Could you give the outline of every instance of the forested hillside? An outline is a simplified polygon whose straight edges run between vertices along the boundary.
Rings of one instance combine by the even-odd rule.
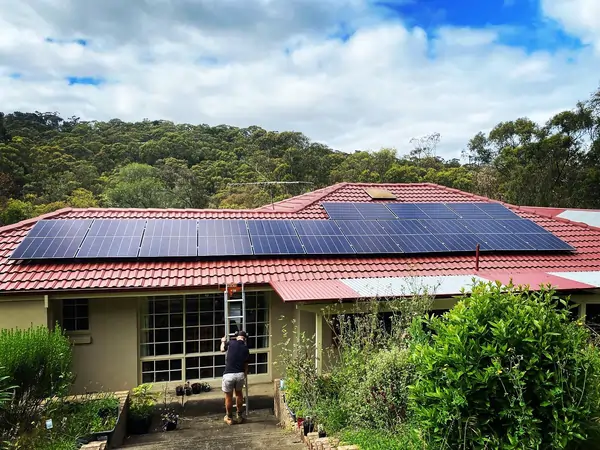
[[[522,205],[600,208],[600,89],[590,99],[552,117],[542,125],[523,118],[498,124],[489,134],[479,133],[462,149],[456,148],[456,159],[445,160],[434,153],[440,136],[436,134],[415,140],[398,150],[387,148],[372,152],[358,150],[353,153],[344,153],[315,142],[298,132],[271,132],[256,126],[245,128],[182,124],[156,120],[128,123],[120,120],[84,122],[75,117],[63,119],[56,113],[0,113],[0,222],[7,224],[66,206],[81,207],[109,206],[120,207],[227,208],[254,207],[341,181],[370,182],[432,182]],[[307,183],[263,186],[234,184],[268,181],[301,181]]]

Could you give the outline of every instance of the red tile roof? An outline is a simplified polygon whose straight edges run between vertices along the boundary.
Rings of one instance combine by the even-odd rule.
[[[469,255],[373,257],[270,258],[217,261],[137,261],[57,263],[47,262],[23,262],[8,260],[9,256],[36,221],[42,218],[287,218],[307,219],[328,217],[319,202],[326,201],[364,202],[373,201],[364,190],[367,186],[388,189],[397,196],[397,201],[410,202],[467,202],[490,201],[482,197],[432,184],[376,184],[343,183],[253,210],[95,209],[64,209],[37,218],[0,228],[0,292],[48,291],[81,289],[106,290],[207,287],[232,282],[243,282],[253,284],[267,284],[271,282],[295,280],[335,280],[345,278],[387,277],[421,275],[447,275],[472,274],[474,269],[474,257]],[[555,218],[545,217],[507,205],[522,217],[531,219],[578,249],[575,254],[483,254],[480,259],[480,271],[491,273],[531,273],[535,272],[600,270],[600,229]]]

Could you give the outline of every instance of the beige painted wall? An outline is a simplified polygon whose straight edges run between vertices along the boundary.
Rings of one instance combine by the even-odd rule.
[[[77,376],[73,390],[77,393],[88,391],[109,391],[128,390],[138,385],[138,331],[137,298],[95,298],[89,300],[89,311],[91,344],[78,344],[74,346],[73,368]]]
[[[280,344],[284,341],[282,330],[285,325],[289,337],[292,337],[293,325],[292,321],[295,317],[296,311],[294,304],[284,303],[276,293],[271,292],[270,300],[271,310],[270,323],[271,345],[271,373],[273,379],[282,377],[281,365],[276,363],[280,358],[281,351]]]
[[[6,329],[17,328],[24,329],[32,327],[30,326],[48,325],[48,317],[43,298],[41,296],[39,300],[14,300],[0,301],[0,329]]]

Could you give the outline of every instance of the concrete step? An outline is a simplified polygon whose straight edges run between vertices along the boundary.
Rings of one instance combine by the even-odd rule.
[[[277,425],[277,421],[270,409],[251,411],[245,423],[230,425],[225,424],[223,420],[225,414],[191,415],[184,412],[181,417],[178,429],[171,432],[155,432],[145,435],[127,437],[123,448],[130,450],[183,450],[187,449],[202,450],[259,450],[263,449],[284,450],[301,450],[306,448],[300,441],[298,436],[280,429]]]

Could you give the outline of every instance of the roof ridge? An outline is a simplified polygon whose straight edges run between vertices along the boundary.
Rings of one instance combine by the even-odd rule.
[[[40,220],[42,220],[54,218],[70,212],[77,209],[84,210],[88,208],[78,208],[66,207],[54,211],[30,218],[11,224],[5,225],[0,228],[0,233],[11,230],[18,229],[25,226],[37,223]]]
[[[359,183],[340,182],[332,185],[309,192],[295,196],[270,204],[264,205],[253,210],[254,211],[269,212],[284,212],[291,213],[298,212],[312,205],[320,200],[324,197],[349,185],[354,185]],[[300,204],[285,211],[275,210],[276,206],[285,206],[301,200],[306,200],[300,202]]]

